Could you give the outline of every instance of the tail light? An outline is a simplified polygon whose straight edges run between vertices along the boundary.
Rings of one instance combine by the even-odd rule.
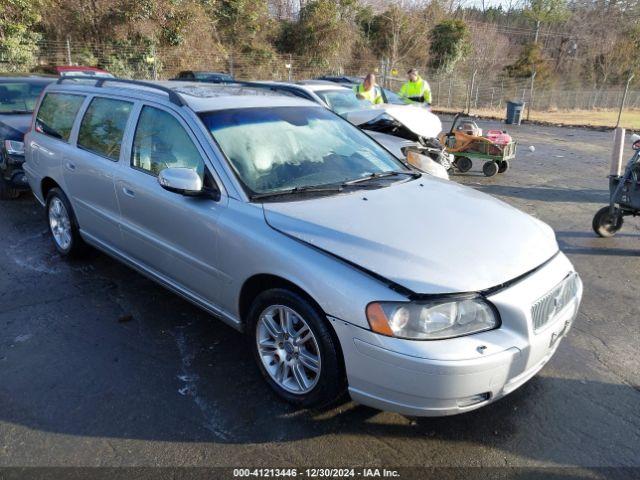
[[[29,127],[25,134],[29,133],[36,127],[34,127],[38,109],[39,109],[41,103],[44,96],[45,92],[46,89],[43,89],[40,94],[36,103],[33,111],[32,114],[31,123],[30,121]],[[37,128],[36,131],[38,131]]]

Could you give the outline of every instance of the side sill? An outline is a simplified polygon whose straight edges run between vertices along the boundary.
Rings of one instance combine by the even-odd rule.
[[[80,229],[81,236],[86,242],[99,250],[121,262],[193,304],[199,307],[239,331],[242,331],[242,323],[230,314],[199,296],[175,283],[167,277],[141,264],[118,250],[114,249],[90,234]]]

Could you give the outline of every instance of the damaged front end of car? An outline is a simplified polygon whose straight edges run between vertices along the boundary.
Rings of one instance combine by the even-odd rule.
[[[426,131],[423,127],[419,133],[405,124],[388,112],[384,112],[372,119],[357,126],[366,131],[388,148],[395,154],[406,161],[416,169],[438,177],[448,179],[448,171],[452,168],[454,159],[452,155],[446,152],[445,147],[437,140],[438,129],[435,125],[431,128],[432,132]],[[432,133],[434,136],[425,136],[420,133]]]

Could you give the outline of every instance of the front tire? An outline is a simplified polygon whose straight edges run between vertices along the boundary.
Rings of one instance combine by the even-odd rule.
[[[64,257],[73,257],[84,251],[85,245],[79,233],[78,225],[72,207],[65,194],[58,188],[52,188],[48,193],[46,199],[46,205],[47,219],[50,233],[56,250]]]
[[[272,389],[282,398],[293,404],[305,407],[318,407],[333,403],[346,391],[346,381],[339,343],[323,313],[304,297],[288,289],[277,288],[263,292],[256,297],[249,311],[247,324],[250,341],[259,370]]]
[[[620,214],[612,216],[610,212],[610,207],[607,206],[600,209],[595,215],[592,222],[592,227],[595,233],[601,237],[608,238],[613,236],[622,228],[624,219]]]

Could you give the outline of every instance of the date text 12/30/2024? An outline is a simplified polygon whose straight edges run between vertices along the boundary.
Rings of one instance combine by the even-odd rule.
[[[233,474],[234,478],[252,477],[267,478],[284,478],[288,477],[293,478],[297,477],[316,478],[397,478],[401,476],[397,470],[381,468],[309,468],[302,469],[292,468],[258,468],[254,469],[246,468],[241,469],[234,469]]]

